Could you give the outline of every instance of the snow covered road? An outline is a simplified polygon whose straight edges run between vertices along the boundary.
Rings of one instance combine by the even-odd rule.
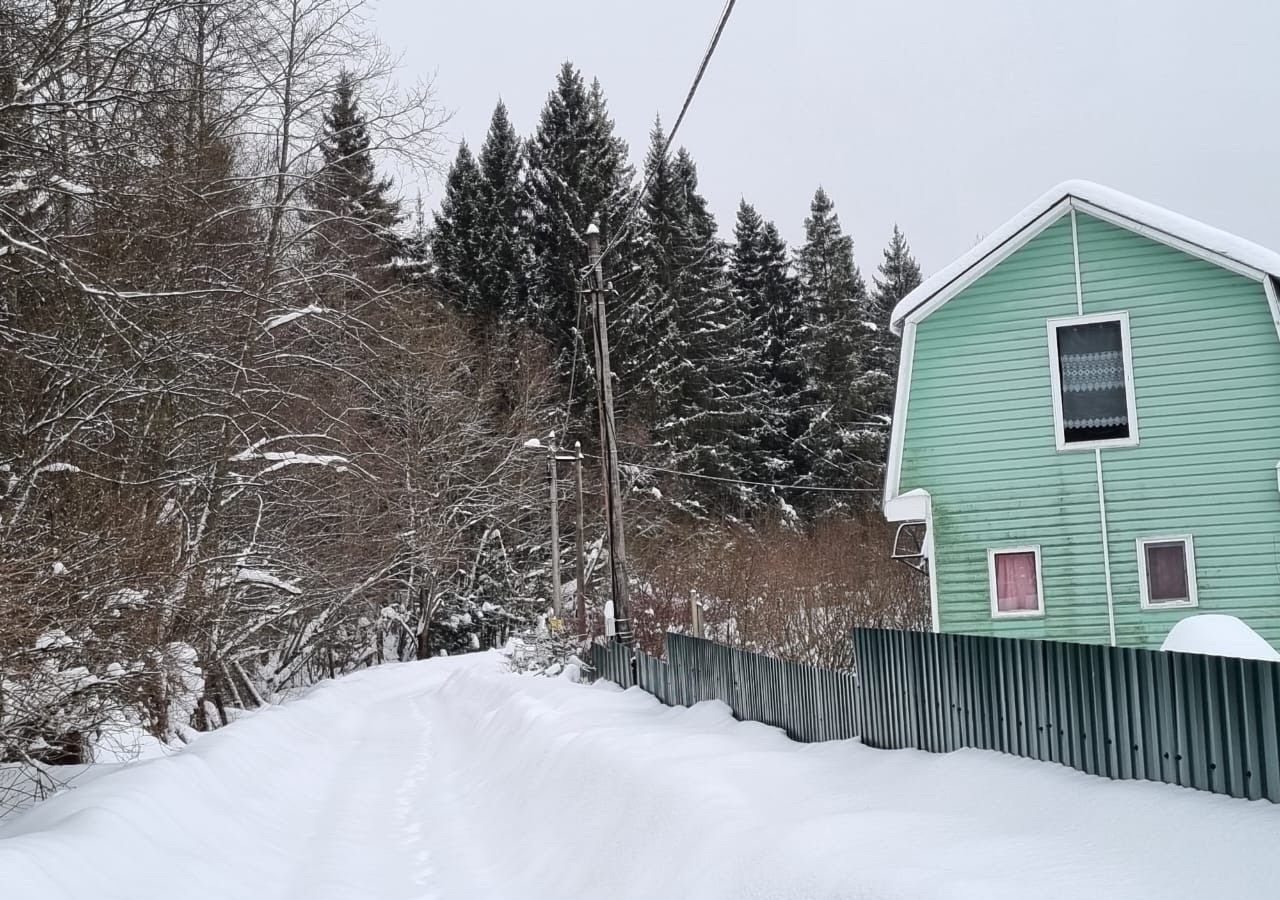
[[[772,728],[734,722],[720,704],[668,710],[641,692],[502,674],[500,656],[490,654],[373,669],[317,688],[299,700],[249,716],[176,755],[127,767],[53,799],[0,827],[0,896],[8,900],[211,898],[256,900],[674,898],[1109,898],[1274,897],[1280,881],[1280,808],[1152,784],[1108,782],[1055,766],[971,751],[944,756],[871,750],[854,743],[797,746]]]

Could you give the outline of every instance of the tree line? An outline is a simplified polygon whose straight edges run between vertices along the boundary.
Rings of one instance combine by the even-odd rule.
[[[899,231],[868,289],[828,197],[816,193],[802,247],[790,252],[775,227],[744,202],[730,241],[721,239],[687,151],[669,153],[659,124],[641,172],[633,170],[599,87],[565,64],[531,138],[521,141],[500,104],[478,155],[462,145],[447,171],[439,212],[405,209],[384,169],[393,160],[427,178],[440,171],[445,117],[429,86],[398,87],[390,60],[366,26],[362,0],[13,0],[0,6],[0,623],[0,761],[83,759],[104,726],[126,724],[169,739],[226,722],[230,706],[251,707],[297,685],[375,662],[473,650],[534,629],[548,605],[545,460],[526,450],[527,439],[572,425],[590,449],[595,382],[582,303],[586,227],[597,217],[610,253],[612,325],[630,495],[642,536],[659,537],[675,515],[709,520],[808,516],[831,510],[746,483],[871,486],[883,453],[896,350],[885,325],[889,308],[920,276]],[[725,479],[703,482],[654,473],[654,466]]]
[[[801,247],[789,251],[776,226],[743,199],[730,238],[723,240],[699,186],[696,164],[684,147],[672,151],[660,121],[654,124],[641,173],[632,169],[625,144],[616,134],[602,88],[565,62],[530,138],[520,140],[501,101],[478,153],[462,142],[449,170],[443,196],[427,241],[431,270],[441,291],[487,335],[514,325],[529,328],[551,342],[563,390],[575,385],[572,410],[588,424],[593,413],[588,328],[582,305],[588,226],[597,219],[606,245],[619,416],[630,438],[629,459],[706,478],[683,486],[695,506],[735,517],[781,510],[792,516],[868,507],[856,494],[779,491],[761,485],[855,489],[879,486],[892,410],[898,344],[888,330],[891,307],[920,282],[920,270],[896,225],[869,287],[854,260],[852,239],[842,230],[833,201],[821,187],[814,193]]]

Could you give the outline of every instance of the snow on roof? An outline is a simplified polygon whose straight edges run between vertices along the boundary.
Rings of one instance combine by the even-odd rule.
[[[899,334],[905,317],[956,281],[1015,236],[1065,199],[1074,198],[1142,226],[1266,274],[1280,277],[1280,254],[1222,230],[1099,184],[1081,180],[1069,180],[1054,187],[991,233],[965,254],[930,277],[895,305],[891,318],[893,331]]]
[[[927,491],[917,488],[895,497],[885,503],[884,512],[886,519],[891,522],[913,522],[926,521],[931,497]]]

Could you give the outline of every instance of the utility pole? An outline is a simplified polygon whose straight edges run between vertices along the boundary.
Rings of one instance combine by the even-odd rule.
[[[602,472],[606,498],[606,514],[611,576],[611,589],[617,641],[628,646],[634,642],[629,616],[629,592],[621,502],[621,496],[613,402],[613,390],[608,339],[604,281],[602,269],[599,226],[594,220],[587,231],[591,280],[592,307],[594,312],[594,340],[596,367],[599,383],[598,406],[602,453]]]
[[[584,549],[584,502],[583,479],[583,455],[580,441],[575,441],[574,449],[575,453],[574,465],[576,496],[576,511],[577,515],[575,532],[576,544],[576,619],[577,633],[580,638],[587,636],[585,554]]]
[[[548,457],[550,476],[550,513],[553,614],[555,621],[554,631],[558,628],[563,617],[563,602],[561,580],[560,553],[560,540],[558,514],[559,498],[558,471],[558,460],[554,432],[549,440]]]

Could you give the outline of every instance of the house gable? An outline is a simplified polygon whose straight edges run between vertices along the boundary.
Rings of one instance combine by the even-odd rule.
[[[1253,276],[1068,205],[1037,224],[1037,231],[929,313],[905,324],[899,419],[895,421],[896,467],[886,485],[889,498],[911,489],[929,490],[934,544],[931,574],[940,630],[1107,642],[1113,628],[1120,644],[1156,644],[1184,611],[1141,609],[1136,540],[1168,533],[1194,533],[1201,610],[1236,613],[1274,642],[1280,639],[1280,605],[1276,572],[1280,541],[1280,494],[1276,487],[1276,460],[1280,458],[1280,411],[1272,415],[1270,397],[1280,396],[1280,348],[1272,320],[1275,300]],[[1141,443],[1136,448],[1058,451],[1054,435],[1046,319],[1123,311],[1129,312]],[[1042,547],[1045,611],[1043,619],[991,620],[986,553],[991,547],[1033,545]]]
[[[979,242],[972,250],[926,280],[897,304],[891,314],[891,328],[903,338],[883,497],[886,507],[899,493],[902,455],[914,357],[915,327],[962,293],[1048,228],[1069,216],[1073,220],[1083,216],[1110,224],[1260,283],[1276,338],[1280,338],[1280,255],[1236,236],[1117,191],[1089,182],[1076,180],[1056,186]],[[1078,312],[1084,308],[1077,297]]]
[[[1056,186],[984,238],[966,254],[932,275],[896,304],[891,315],[891,328],[900,334],[905,322],[922,320],[1061,215],[1066,209],[1073,209],[1133,231],[1197,257],[1260,281],[1269,276],[1280,279],[1280,254],[1216,228],[1095,183],[1075,179]],[[1280,304],[1273,304],[1273,317],[1280,332]]]
[[[1077,312],[1077,297],[1070,215],[1063,213],[913,330],[914,356],[904,434],[907,452],[902,461],[900,489],[922,488],[931,492],[934,542],[930,576],[936,580],[937,626],[944,631],[1037,636],[1049,629],[1070,639],[1085,641],[1107,640],[1105,609],[1095,601],[1106,590],[1102,572],[1094,564],[1098,550],[1096,492],[1093,455],[1056,452],[1044,320]],[[1041,543],[1045,604],[1044,618],[992,621],[988,591],[988,549]],[[1042,542],[1028,535],[1046,535]]]

